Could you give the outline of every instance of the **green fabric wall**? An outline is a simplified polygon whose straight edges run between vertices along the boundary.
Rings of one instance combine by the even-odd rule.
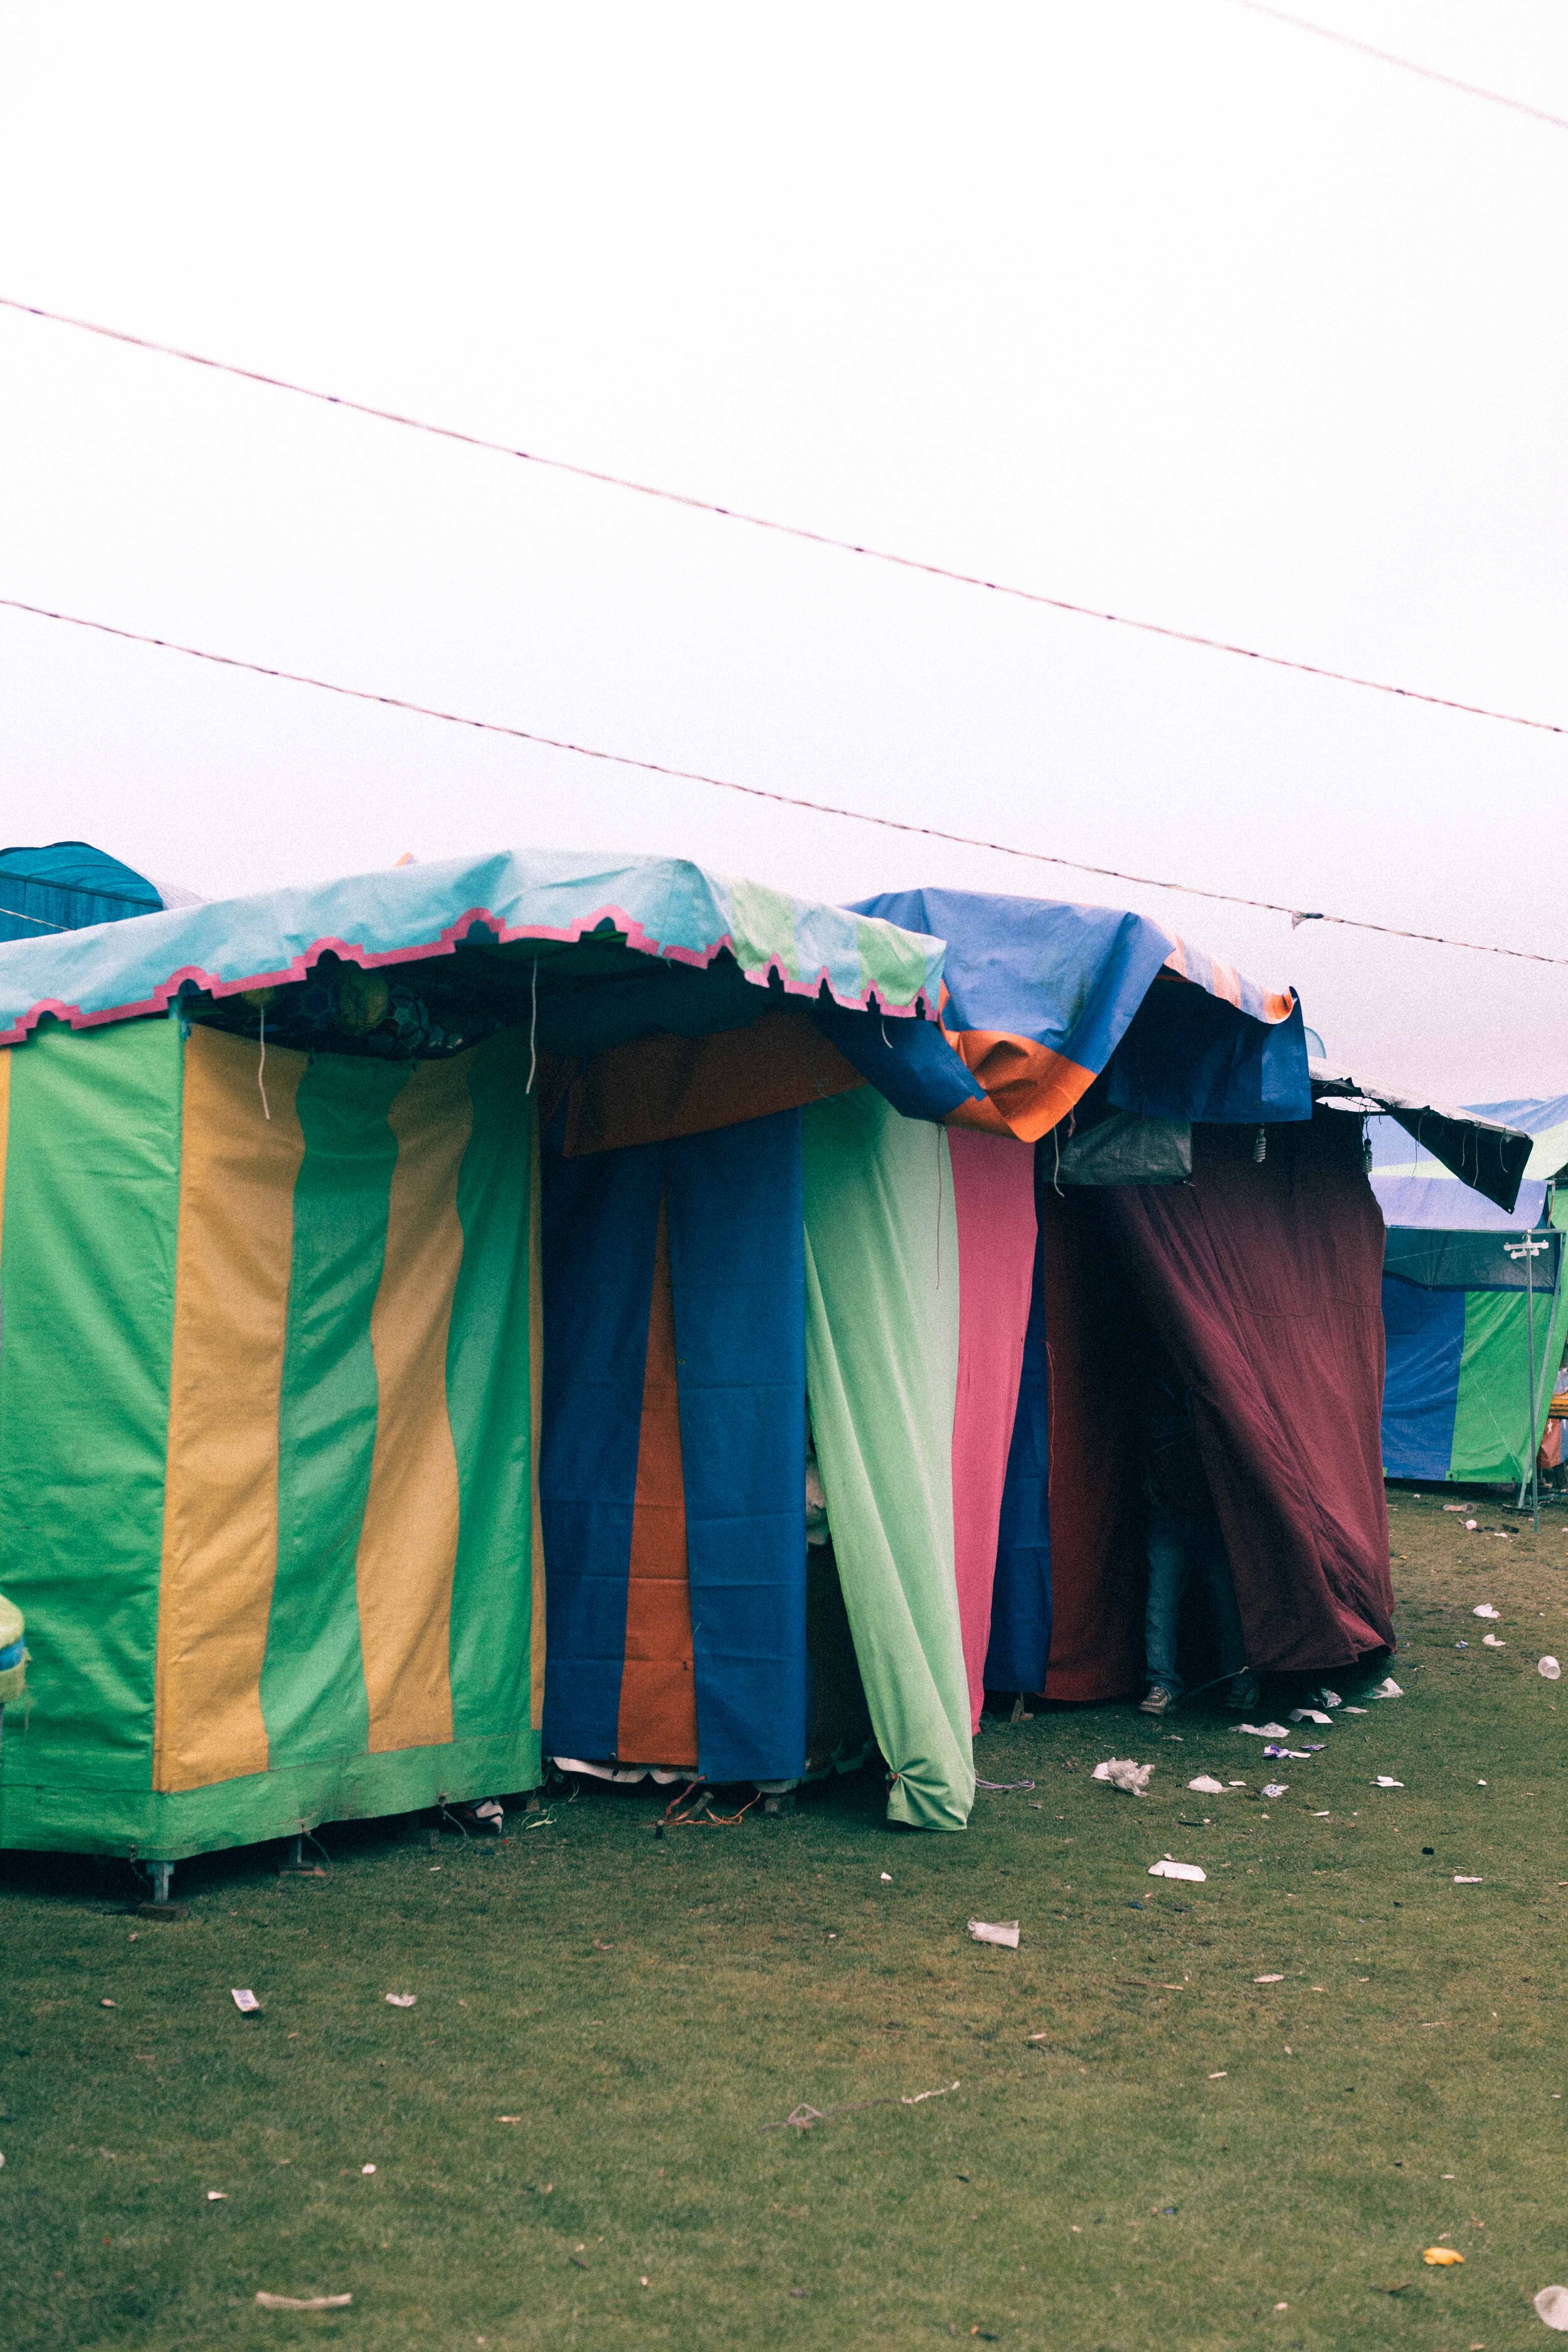
[[[1503,1292],[1474,1292],[1468,1295],[1449,1475],[1456,1482],[1518,1484],[1527,1473],[1544,1428],[1554,1373],[1568,1336],[1568,1276],[1566,1272],[1555,1301],[1538,1296],[1534,1305],[1537,1391],[1536,1426],[1531,1439],[1528,1406],[1528,1302],[1522,1294]],[[1568,1231],[1568,1202],[1559,1193],[1552,1202],[1552,1223]]]
[[[182,1055],[177,1024],[154,1019],[74,1034],[48,1024],[13,1055],[0,1270],[0,1570],[27,1623],[32,1706],[7,1717],[0,1756],[0,1840],[27,1813],[27,1788],[41,1783],[56,1790],[54,1845],[101,1851],[106,1821],[125,1833],[145,1820],[151,1800],[153,1706],[179,1180]]]

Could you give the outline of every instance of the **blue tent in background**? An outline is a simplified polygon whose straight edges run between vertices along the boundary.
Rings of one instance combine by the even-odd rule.
[[[193,893],[157,885],[104,851],[80,841],[63,841],[43,845],[8,847],[0,851],[0,940],[41,939],[56,932],[120,920],[193,902]]]

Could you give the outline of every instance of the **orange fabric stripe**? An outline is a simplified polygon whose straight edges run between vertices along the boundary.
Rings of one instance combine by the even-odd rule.
[[[986,1092],[986,1101],[961,1103],[947,1123],[1012,1135],[1026,1141],[1037,1141],[1070,1111],[1093,1082],[1095,1074],[1045,1045],[1014,1034],[973,1030],[953,1031],[943,1027],[943,1035]]]
[[[627,1593],[626,1643],[617,1728],[617,1755],[631,1761],[697,1767],[698,1743],[685,1508],[668,1211],[660,1195],[637,1475]]]
[[[393,1102],[388,1119],[399,1145],[391,1184],[384,1269],[370,1321],[379,1405],[369,1490],[356,1557],[356,1585],[372,1753],[451,1740],[450,1619],[459,1510],[458,1465],[446,1401],[446,1363],[452,1300],[463,1247],[456,1186],[473,1123],[466,1058],[420,1063]]]
[[[251,1042],[195,1025],[184,1046],[181,1172],[162,1568],[156,1654],[153,1782],[156,1791],[182,1791],[268,1769],[268,1748],[259,1693],[278,1551],[279,1417],[292,1249],[294,1186],[304,1150],[295,1098],[307,1057],[274,1049],[266,1058],[268,1118],[258,1087],[258,1048]]]
[[[539,1489],[543,1354],[542,1306],[541,1121],[536,1099],[532,1108],[530,1164],[529,1331],[531,1404],[531,1605],[530,1627],[531,1660],[531,1728],[542,1728],[546,1659],[546,1581]]]

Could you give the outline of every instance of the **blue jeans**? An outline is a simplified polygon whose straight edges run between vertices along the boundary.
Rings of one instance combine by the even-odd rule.
[[[1212,1516],[1190,1517],[1151,1507],[1147,1537],[1149,1573],[1145,1628],[1147,1681],[1180,1696],[1184,1687],[1176,1664],[1179,1625],[1184,1593],[1194,1571],[1201,1579],[1210,1610],[1223,1674],[1239,1673],[1245,1665],[1245,1646],[1230,1568],[1218,1521]]]

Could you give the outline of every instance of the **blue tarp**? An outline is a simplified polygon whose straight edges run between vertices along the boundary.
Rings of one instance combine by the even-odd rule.
[[[1466,1293],[1457,1290],[1431,1291],[1394,1278],[1384,1279],[1383,1304],[1387,1355],[1383,1415],[1383,1450],[1384,1474],[1396,1478],[1447,1479],[1451,1461],[1466,1317]]]
[[[1052,1598],[1049,1486],[1050,1446],[1048,1365],[1041,1256],[1037,1245],[1017,1403],[1005,1474],[984,1681],[988,1689],[1035,1693],[1044,1689],[1051,1640]]]

